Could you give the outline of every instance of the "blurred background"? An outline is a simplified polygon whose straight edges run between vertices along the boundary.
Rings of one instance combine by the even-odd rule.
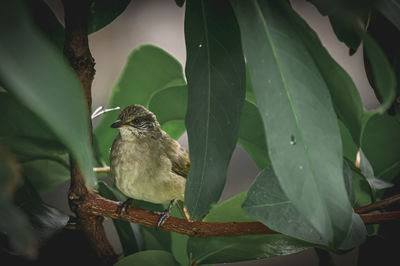
[[[101,30],[89,36],[89,43],[92,54],[96,62],[96,74],[92,89],[93,97],[93,110],[100,106],[107,106],[109,95],[123,68],[127,58],[133,49],[142,44],[152,44],[160,47],[171,54],[185,67],[186,54],[184,36],[184,19],[185,9],[177,7],[174,0],[133,0],[126,10],[113,22]],[[330,25],[327,17],[322,17],[312,5],[303,0],[291,0],[292,5],[317,33],[323,44],[340,65],[349,73],[360,92],[364,105],[368,109],[376,107],[378,103],[372,89],[369,85],[364,69],[362,46],[354,55],[349,56],[349,49],[337,39]],[[226,186],[220,200],[222,201],[248,188],[259,171],[256,166],[241,148],[237,147],[233,155],[229,168]],[[317,255],[313,249],[301,253],[280,257],[251,262],[228,264],[226,265],[311,265],[318,265]],[[65,194],[69,184],[64,184],[58,189],[45,196],[45,201],[59,208],[67,213],[71,213],[68,206],[67,197],[60,197]],[[340,256],[334,256],[337,265],[357,265],[357,249]],[[121,253],[121,248],[110,221],[106,220],[109,239],[113,242],[117,252]],[[57,12],[60,21],[62,21],[62,6],[60,1],[47,0],[48,4]],[[186,133],[178,141],[187,148],[187,138]],[[93,121],[95,126],[98,121]]]

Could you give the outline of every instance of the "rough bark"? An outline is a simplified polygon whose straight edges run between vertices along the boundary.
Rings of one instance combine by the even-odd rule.
[[[89,49],[87,27],[87,16],[91,0],[63,0],[65,19],[65,31],[64,54],[77,75],[82,87],[85,97],[89,114],[91,110],[92,99],[91,94],[91,88],[95,73],[94,67],[95,63]],[[103,217],[86,211],[83,207],[93,196],[93,192],[86,187],[84,179],[80,170],[72,157],[70,160],[71,170],[71,183],[69,191],[69,202],[71,210],[76,214],[79,223],[78,227],[85,233],[101,261],[106,265],[110,265],[117,261],[117,257],[106,237],[103,225]],[[91,127],[91,120],[88,115],[88,120]]]

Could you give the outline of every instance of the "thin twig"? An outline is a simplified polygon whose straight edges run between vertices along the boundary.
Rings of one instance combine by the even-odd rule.
[[[369,224],[371,224],[385,222],[400,220],[400,211],[390,211],[388,212],[376,213],[360,214],[360,216],[364,222],[364,223]]]
[[[106,167],[97,167],[93,168],[93,171],[96,173],[109,173],[110,171],[110,167],[108,166],[104,166]]]
[[[120,107],[118,106],[114,108],[104,109],[104,107],[102,106],[100,106],[92,113],[91,118],[92,120],[97,117],[105,113],[116,110],[120,110]]]
[[[372,203],[368,205],[361,207],[356,210],[356,212],[360,214],[363,213],[371,212],[372,211],[382,209],[400,200],[400,193],[399,195],[395,195],[393,196],[377,202]]]

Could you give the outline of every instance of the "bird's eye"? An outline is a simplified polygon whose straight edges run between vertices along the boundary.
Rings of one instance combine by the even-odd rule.
[[[139,118],[135,118],[133,121],[134,124],[139,124],[140,123],[140,119]]]

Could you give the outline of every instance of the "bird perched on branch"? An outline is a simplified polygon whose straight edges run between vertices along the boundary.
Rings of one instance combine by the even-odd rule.
[[[127,201],[120,205],[120,214],[125,210],[132,200],[132,198],[146,201],[154,203],[161,203],[170,202],[168,209],[163,212],[158,222],[157,227],[161,227],[169,216],[174,201],[178,200],[178,206],[183,211],[184,189],[185,191],[186,177],[190,168],[190,164],[188,152],[184,149],[164,131],[160,127],[155,115],[144,107],[140,105],[132,105],[125,108],[120,114],[117,120],[110,127],[119,129],[119,133],[113,142],[110,154],[110,163],[111,173],[114,179],[116,185],[122,193],[129,197]]]

